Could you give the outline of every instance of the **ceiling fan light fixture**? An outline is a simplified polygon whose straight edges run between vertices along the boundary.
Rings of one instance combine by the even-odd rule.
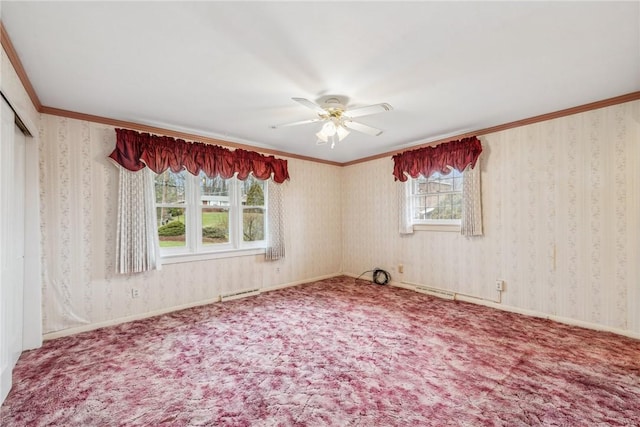
[[[323,143],[327,143],[328,141],[328,136],[321,130],[320,132],[316,133],[316,135],[319,141],[320,141]]]
[[[334,122],[332,121],[327,121],[323,126],[321,131],[324,135],[328,136],[332,136],[336,134],[337,128]]]
[[[336,131],[339,141],[341,141],[350,134],[350,131],[349,131],[344,127],[341,125],[337,127]]]
[[[291,98],[295,101],[312,110],[317,114],[317,118],[304,120],[272,127],[275,128],[285,127],[321,121],[323,124],[320,130],[316,134],[317,139],[316,144],[320,145],[329,143],[331,148],[348,136],[352,130],[371,136],[377,136],[381,134],[382,130],[354,121],[353,118],[363,116],[375,114],[393,109],[389,104],[383,103],[349,109],[345,107],[348,102],[348,97],[333,95],[321,98],[317,102],[313,102],[305,98]]]

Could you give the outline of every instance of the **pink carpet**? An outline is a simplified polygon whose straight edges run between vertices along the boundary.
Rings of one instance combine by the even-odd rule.
[[[450,302],[401,289],[375,285],[342,276],[245,299],[201,307],[46,342],[43,348],[23,353],[14,372],[14,387],[0,411],[0,425],[5,426],[494,426],[640,426],[640,341],[611,334],[592,331],[462,303]]]

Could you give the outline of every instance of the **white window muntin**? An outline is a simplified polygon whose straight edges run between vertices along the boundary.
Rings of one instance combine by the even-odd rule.
[[[184,194],[184,203],[157,203],[156,207],[179,208],[185,209],[185,245],[176,247],[161,247],[161,255],[170,257],[182,255],[214,254],[222,252],[228,252],[236,250],[259,249],[266,247],[266,239],[251,241],[243,241],[242,214],[244,210],[242,205],[241,192],[241,186],[243,182],[234,177],[226,180],[228,187],[228,207],[224,203],[221,207],[228,208],[228,225],[229,239],[227,243],[204,244],[202,240],[203,216],[203,209],[207,209],[209,205],[205,205],[203,201],[213,201],[212,197],[202,197],[200,183],[204,175],[194,176],[185,171],[180,171],[184,176],[185,187]],[[262,185],[265,203],[262,207],[264,215],[264,235],[267,229],[266,219],[267,208],[266,204],[267,196],[267,185]],[[221,198],[217,202],[225,202]]]
[[[460,225],[461,221],[462,197],[462,186],[463,178],[462,173],[450,167],[451,171],[447,176],[436,172],[427,178],[421,176],[411,180],[411,192],[409,201],[412,217],[412,224],[441,225]],[[437,218],[429,218],[435,214]]]

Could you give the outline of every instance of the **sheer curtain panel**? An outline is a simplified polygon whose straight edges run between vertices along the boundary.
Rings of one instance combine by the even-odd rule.
[[[461,234],[465,236],[479,236],[483,234],[481,195],[481,187],[480,166],[479,161],[475,167],[468,166],[463,172],[463,193],[461,227]]]
[[[408,181],[396,183],[397,187],[399,210],[399,234],[413,234],[414,230],[413,225],[413,213],[411,207],[411,181],[407,180]]]
[[[116,267],[117,273],[126,274],[142,272],[161,268],[156,220],[153,172],[146,168],[134,173],[122,167],[118,167],[119,171],[118,215],[117,228]]]
[[[266,260],[277,260],[285,257],[284,232],[283,188],[283,185],[275,183],[272,179],[267,182],[268,187],[267,196],[268,197],[267,244],[265,255]]]

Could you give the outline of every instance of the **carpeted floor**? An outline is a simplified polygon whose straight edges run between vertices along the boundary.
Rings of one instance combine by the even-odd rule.
[[[0,410],[0,426],[391,426],[640,426],[640,341],[503,312],[471,304],[451,302],[396,288],[375,285],[344,276],[239,300],[210,305],[46,342],[41,349],[23,353],[14,372],[14,387]]]

